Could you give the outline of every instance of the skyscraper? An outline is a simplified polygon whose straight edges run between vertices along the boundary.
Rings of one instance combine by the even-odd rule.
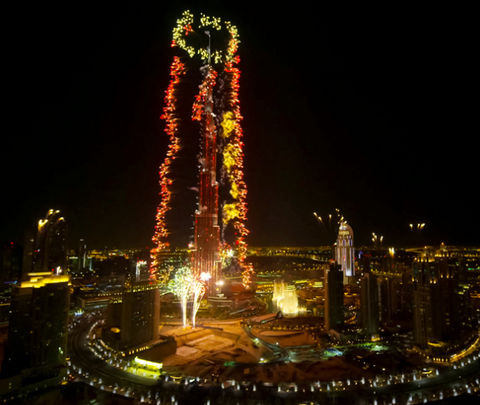
[[[414,319],[414,340],[417,345],[428,354],[444,354],[449,352],[452,348],[468,341],[472,335],[471,313],[469,288],[467,284],[461,282],[462,274],[465,270],[464,265],[458,258],[452,259],[443,257],[433,259],[414,262],[413,269],[414,305],[413,311]]]
[[[24,235],[23,246],[22,270],[21,280],[24,281],[29,280],[28,274],[33,271],[33,264],[34,244],[35,240],[34,238],[34,234],[31,230],[27,230]]]
[[[343,325],[344,319],[344,308],[343,285],[343,273],[339,264],[335,262],[331,262],[325,272],[325,327],[327,332],[338,327]]]
[[[86,266],[86,245],[84,239],[80,239],[79,242],[77,250],[78,263],[77,264],[77,269],[76,269],[78,273],[82,273],[84,270]]]
[[[35,237],[33,257],[33,271],[37,273],[44,272],[53,272],[56,274],[66,274],[67,270],[67,250],[66,246],[67,230],[65,219],[60,214],[60,210],[49,210],[45,219],[39,221],[38,226],[37,233]]]
[[[363,330],[370,339],[378,337],[379,331],[379,300],[377,276],[371,273],[369,264],[367,258],[364,258],[364,274],[360,282],[361,284],[360,300],[361,308],[361,322]]]
[[[2,394],[24,388],[35,387],[35,384],[50,385],[59,383],[66,374],[65,359],[66,355],[68,318],[70,299],[70,277],[66,275],[56,276],[49,272],[44,273],[30,273],[30,280],[22,282],[20,286],[15,286],[12,297],[7,347],[2,365],[2,378],[7,378],[8,383],[2,382]]]
[[[215,80],[216,72],[211,68],[209,58],[208,65],[204,67],[206,88],[205,103],[203,116],[202,147],[201,152],[204,157],[200,166],[199,203],[195,216],[195,239],[193,257],[192,261],[194,273],[199,275],[208,274],[209,282],[207,288],[207,294],[211,296],[215,295],[217,283],[221,278],[220,257],[220,238],[218,220],[218,184],[216,180],[217,162],[217,141],[213,110],[213,86],[208,84]]]
[[[158,339],[160,308],[160,298],[158,288],[153,284],[147,281],[134,284],[125,288],[121,299],[116,298],[113,302],[109,303],[107,310],[106,331],[106,339],[116,350],[127,350],[135,347]]]
[[[23,249],[19,245],[12,242],[0,244],[0,292],[3,288],[5,283],[10,283],[17,282],[21,280],[22,272],[22,267],[21,269],[22,261]]]
[[[351,227],[346,222],[342,222],[340,225],[335,251],[336,259],[337,263],[341,266],[341,269],[344,275],[344,283],[347,284],[348,282],[348,277],[353,277],[355,274],[354,245],[353,244],[353,231]]]

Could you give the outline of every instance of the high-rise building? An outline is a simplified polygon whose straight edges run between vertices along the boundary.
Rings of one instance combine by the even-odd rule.
[[[49,210],[45,219],[39,221],[38,228],[34,243],[33,262],[33,271],[37,273],[42,272],[53,272],[56,274],[67,274],[67,250],[66,246],[67,230],[65,219],[60,214],[60,210]]]
[[[389,249],[387,256],[385,250],[374,250],[360,251],[358,265],[357,274],[369,272],[373,272],[377,275],[378,293],[379,319],[381,323],[385,322],[394,318],[410,319],[413,299],[411,289],[412,285],[411,281],[412,277],[411,272],[412,264],[415,257],[410,255],[411,253],[400,250]]]
[[[4,284],[14,283],[20,281],[22,276],[22,260],[23,250],[18,244],[11,242],[0,244],[0,291],[4,288]]]
[[[465,267],[461,260],[443,257],[429,260],[418,261],[413,263],[414,317],[414,340],[417,346],[429,354],[443,354],[469,340],[472,335],[472,318],[470,301],[469,287],[467,283],[462,282]]]
[[[212,86],[206,86],[206,90],[204,116],[204,129],[202,132],[202,156],[204,156],[203,162],[200,167],[199,202],[198,208],[195,214],[195,239],[193,257],[193,269],[195,274],[208,274],[209,281],[207,287],[207,291],[210,296],[216,295],[216,286],[221,277],[220,256],[219,257],[220,245],[220,238],[218,220],[218,184],[216,180],[217,162],[217,141],[215,124],[213,110],[213,90]],[[206,68],[206,75],[214,75],[215,71],[208,65]]]
[[[325,279],[325,327],[327,331],[343,326],[344,318],[343,273],[340,265],[335,262],[331,262],[325,272],[324,281]]]
[[[355,261],[354,257],[355,251],[354,247],[353,232],[352,228],[346,222],[342,222],[340,225],[338,236],[335,249],[335,254],[337,263],[341,266],[341,269],[344,275],[344,283],[347,284],[349,277],[353,277],[355,274]]]
[[[69,274],[75,274],[76,278],[83,276],[89,275],[92,270],[93,264],[93,258],[87,255],[87,247],[84,239],[79,239],[77,249],[68,251],[70,252],[67,257],[68,269]]]
[[[23,245],[22,270],[21,280],[24,281],[30,280],[28,274],[33,271],[33,263],[34,243],[35,241],[33,232],[30,230],[25,232],[24,236]]]
[[[369,269],[368,259],[364,257],[364,274],[360,281],[361,285],[360,299],[361,313],[361,323],[364,331],[370,339],[378,338],[379,332],[379,296],[378,291],[377,276],[371,273]]]
[[[77,251],[78,262],[77,265],[77,269],[76,269],[78,273],[82,273],[84,270],[86,266],[86,245],[84,239],[80,239]]]
[[[160,302],[159,291],[156,285],[152,284],[147,281],[131,285],[125,288],[121,298],[116,298],[109,304],[107,309],[106,332],[106,339],[115,349],[124,351],[135,347],[158,339],[159,333]]]
[[[66,375],[65,361],[67,348],[68,318],[70,298],[70,277],[66,275],[56,276],[49,272],[44,273],[30,273],[30,281],[23,281],[20,285],[15,287],[12,294],[11,309],[7,344],[1,372],[3,380],[0,395],[24,388],[35,387],[37,383],[42,386],[56,384],[60,382]]]

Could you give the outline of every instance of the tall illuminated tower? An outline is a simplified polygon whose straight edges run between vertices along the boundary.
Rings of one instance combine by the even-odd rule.
[[[187,138],[184,132],[187,126],[185,118],[198,122],[200,130],[198,205],[195,212],[194,241],[192,248],[191,263],[194,279],[202,279],[209,295],[215,295],[217,281],[221,276],[222,265],[240,269],[246,286],[250,284],[252,269],[245,261],[247,250],[245,239],[248,233],[244,223],[246,219],[246,186],[243,180],[243,163],[241,118],[238,93],[240,72],[237,66],[239,58],[236,54],[239,42],[237,28],[230,23],[219,18],[202,15],[196,20],[191,12],[185,11],[173,31],[172,47],[180,48],[182,56],[175,56],[171,68],[171,80],[165,96],[166,105],[161,116],[166,122],[166,132],[170,139],[167,156],[160,168],[161,202],[157,210],[157,222],[153,240],[156,245],[152,253],[151,277],[165,285],[175,267],[166,265],[163,258],[168,248],[168,221],[167,214],[175,205],[172,199],[176,174],[173,163]],[[182,116],[187,109],[178,107],[179,99],[179,84],[184,76],[194,76],[195,61],[189,62],[190,58],[200,60],[202,77],[198,93],[195,98],[191,117]],[[219,206],[219,186],[223,192]]]
[[[344,275],[344,284],[348,284],[348,277],[353,277],[355,274],[354,247],[353,244],[353,231],[351,227],[346,222],[342,222],[340,225],[335,251],[337,263],[340,265]]]
[[[200,168],[199,201],[198,208],[195,214],[195,240],[193,256],[193,269],[195,274],[203,275],[208,280],[207,295],[214,295],[217,283],[221,276],[220,259],[220,238],[218,220],[218,184],[216,180],[217,162],[217,136],[214,118],[212,86],[215,80],[216,73],[210,65],[211,58],[209,52],[208,64],[202,69],[206,76],[204,84],[206,84],[205,105],[203,116],[202,146],[201,151],[203,158]]]

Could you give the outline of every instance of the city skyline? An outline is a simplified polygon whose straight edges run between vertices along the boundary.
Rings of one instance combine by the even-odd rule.
[[[327,215],[338,207],[354,230],[359,245],[370,243],[371,232],[384,236],[384,246],[411,243],[478,245],[474,195],[469,191],[477,182],[473,148],[464,143],[470,133],[471,108],[463,100],[463,81],[468,80],[468,71],[460,75],[468,61],[446,38],[459,39],[448,28],[425,17],[428,11],[384,10],[384,19],[370,16],[366,9],[357,15],[352,10],[341,15],[326,9],[311,18],[309,9],[275,10],[260,9],[255,13],[240,7],[235,10],[210,3],[203,10],[236,22],[241,36],[241,88],[248,212],[249,245],[326,245],[329,240],[312,214]],[[158,198],[158,170],[169,142],[160,119],[170,63],[170,26],[187,6],[177,7],[146,6],[138,9],[99,9],[94,16],[87,10],[80,10],[71,20],[57,21],[45,14],[42,24],[33,22],[25,32],[34,37],[30,55],[19,58],[30,66],[29,75],[17,71],[14,77],[29,99],[16,95],[16,105],[21,105],[18,122],[32,124],[25,136],[10,135],[5,150],[12,152],[3,160],[8,214],[2,227],[1,239],[22,242],[24,230],[33,229],[49,208],[59,209],[68,221],[71,247],[82,237],[89,246],[150,246]],[[426,223],[422,239],[411,238],[409,223]],[[27,143],[27,134],[35,134]]]
[[[160,404],[295,403],[426,403],[432,401],[472,402],[480,392],[480,247],[477,240],[474,148],[468,146],[470,104],[459,102],[460,61],[443,52],[452,43],[441,39],[451,26],[433,32],[439,18],[430,11],[400,9],[323,10],[317,15],[299,3],[288,9],[271,9],[265,4],[251,8],[207,1],[201,9],[163,5],[100,6],[94,10],[64,7],[62,20],[47,9],[29,10],[38,22],[20,25],[32,46],[15,61],[39,59],[27,76],[17,68],[13,103],[33,108],[19,123],[32,125],[31,135],[9,136],[4,145],[6,207],[0,235],[18,243],[4,241],[1,252],[0,396],[6,401],[69,401],[64,394],[75,388],[77,401],[93,398],[106,403],[109,392],[121,400]],[[174,26],[168,51],[164,39],[173,20]],[[31,97],[19,99],[23,85]],[[88,384],[95,394],[82,394]]]

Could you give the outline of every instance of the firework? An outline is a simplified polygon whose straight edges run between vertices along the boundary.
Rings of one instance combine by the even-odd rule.
[[[237,66],[240,60],[236,53],[240,42],[237,28],[228,21],[222,22],[220,18],[207,16],[202,14],[196,26],[194,15],[185,10],[173,31],[172,46],[180,48],[190,57],[199,57],[206,64],[202,67],[203,79],[192,107],[192,120],[200,122],[201,135],[203,140],[200,170],[199,205],[195,218],[195,251],[192,265],[193,277],[198,280],[201,273],[205,272],[211,275],[209,293],[214,293],[213,289],[220,276],[220,256],[232,249],[224,239],[220,240],[217,216],[221,214],[222,236],[226,227],[233,228],[235,236],[233,243],[236,258],[242,270],[243,281],[246,286],[250,285],[253,272],[252,266],[245,262],[247,251],[246,238],[248,231],[245,225],[247,210],[246,200],[247,190],[243,177],[243,150],[239,93],[240,71]],[[156,246],[152,251],[151,277],[165,284],[169,278],[169,271],[161,268],[160,253],[166,250],[168,233],[165,217],[170,208],[172,177],[170,170],[180,146],[178,130],[178,119],[174,114],[177,108],[175,93],[181,76],[185,75],[186,69],[179,57],[175,57],[171,70],[172,78],[165,97],[166,106],[161,117],[166,121],[166,132],[171,140],[166,158],[160,169],[161,202],[157,211],[155,234],[153,240]],[[228,188],[229,202],[225,201],[218,214],[218,185],[216,181],[217,159],[221,162],[219,166]],[[211,40],[215,33],[225,31],[229,42],[221,49],[212,49]],[[215,92],[222,93],[222,100],[227,100],[214,105],[213,96]],[[205,45],[204,33],[208,36],[208,46]],[[217,131],[220,137],[217,144]],[[204,40],[195,42],[195,38]]]
[[[194,275],[191,286],[192,298],[192,328],[195,328],[196,324],[196,315],[200,306],[203,296],[206,290],[206,286],[205,284],[208,279],[208,275],[205,273],[203,273],[204,277],[201,275]]]
[[[188,300],[191,294],[192,286],[194,279],[191,268],[187,266],[184,266],[179,268],[175,271],[174,278],[169,281],[168,286],[168,290],[178,297],[180,300],[182,311],[183,326],[184,328],[188,326],[187,315],[187,306]]]
[[[171,80],[165,96],[165,101],[166,105],[160,118],[166,120],[166,126],[165,131],[169,137],[169,144],[166,157],[163,164],[160,167],[160,190],[161,202],[157,209],[155,233],[152,239],[156,246],[151,253],[152,260],[151,269],[151,277],[156,280],[163,283],[168,282],[170,271],[160,268],[160,261],[159,256],[165,250],[168,245],[167,239],[168,233],[165,218],[166,214],[171,208],[170,204],[171,198],[171,186],[173,181],[170,171],[171,164],[175,159],[180,148],[180,141],[177,135],[178,127],[178,122],[174,115],[176,108],[175,97],[176,87],[180,80],[180,76],[185,75],[185,67],[178,57],[175,57],[170,69]]]

